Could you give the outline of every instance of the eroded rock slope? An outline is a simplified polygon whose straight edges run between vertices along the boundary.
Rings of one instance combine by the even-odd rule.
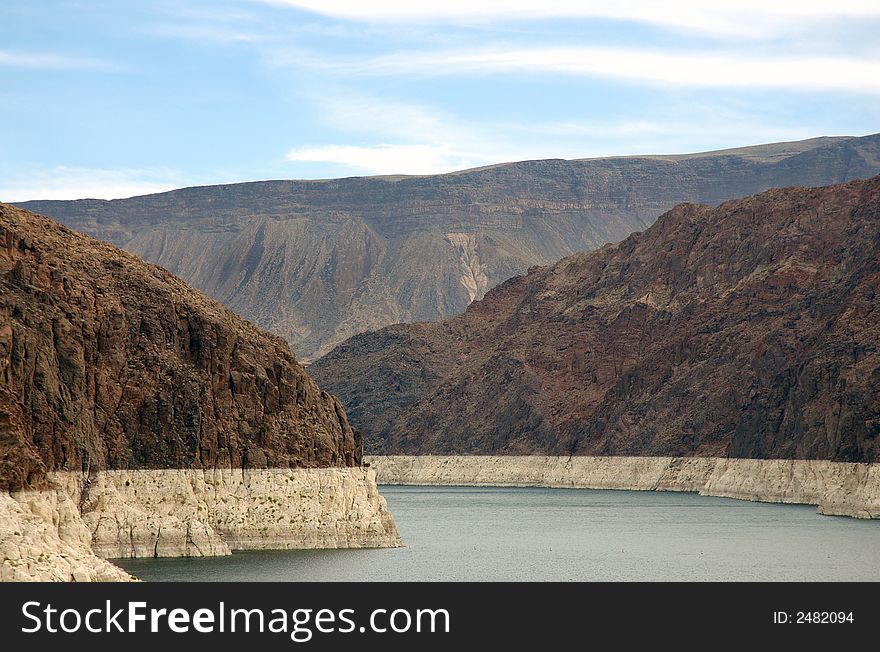
[[[433,324],[398,325],[352,338],[309,367],[311,375],[343,399],[353,423],[364,432],[368,451],[378,453],[473,453],[679,456],[695,455],[746,458],[792,458],[863,462],[880,461],[880,176],[827,187],[773,190],[713,207],[685,203],[662,215],[651,228],[594,252],[578,254],[502,283],[456,318]]]

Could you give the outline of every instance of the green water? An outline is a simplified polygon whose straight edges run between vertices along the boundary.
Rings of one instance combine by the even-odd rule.
[[[818,515],[812,506],[763,504],[677,493],[521,488],[402,487],[381,486],[407,547],[400,549],[243,552],[220,558],[118,560],[118,564],[145,581],[312,581],[525,580],[880,580],[880,522]]]

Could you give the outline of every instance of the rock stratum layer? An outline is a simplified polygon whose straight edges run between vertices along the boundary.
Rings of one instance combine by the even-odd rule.
[[[317,381],[341,397],[353,422],[364,434],[368,454],[514,454],[686,456],[803,459],[867,462],[880,461],[880,176],[869,180],[819,188],[774,190],[714,207],[685,203],[666,213],[649,229],[591,253],[578,254],[503,283],[456,318],[435,324],[398,325],[351,339],[308,368]]]
[[[273,181],[192,188],[122,200],[34,201],[22,205],[161,265],[264,328],[285,338],[304,359],[313,360],[350,336],[399,322],[432,321],[456,315],[490,288],[534,265],[552,264],[562,257],[621,239],[650,225],[661,213],[684,201],[714,204],[774,187],[833,183],[880,174],[880,135],[857,138],[822,138],[690,155],[527,161],[434,176],[353,178],[324,181]]]
[[[196,470],[104,471],[89,477],[68,471],[49,475],[50,489],[0,493],[0,538],[3,542],[0,580],[114,581],[132,579],[123,571],[102,558],[201,556],[229,555],[232,550],[394,547],[402,545],[384,499],[378,493],[373,469],[360,468]]]
[[[843,463],[813,460],[765,460],[699,457],[572,457],[526,456],[428,456],[374,456],[369,458],[381,484],[460,486],[544,487],[698,492],[703,495],[773,503],[793,503],[817,505],[819,513],[869,519],[880,518],[880,466],[875,464]]]

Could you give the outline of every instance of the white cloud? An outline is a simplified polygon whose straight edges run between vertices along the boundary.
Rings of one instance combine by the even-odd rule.
[[[142,31],[147,34],[162,37],[178,38],[205,44],[247,43],[254,44],[270,40],[270,26],[261,23],[258,15],[252,12],[230,7],[225,8],[214,4],[205,7],[179,2],[159,4],[158,9],[162,18],[160,22],[143,26]]]
[[[418,22],[441,21],[447,22],[518,21],[560,18],[601,18],[639,22],[728,36],[763,36],[790,31],[804,24],[815,24],[833,19],[880,18],[880,4],[875,0],[772,0],[718,0],[711,2],[704,0],[544,0],[540,2],[531,0],[390,0],[264,0],[271,4],[284,5],[336,18],[374,22]]]
[[[497,160],[475,154],[459,151],[455,146],[439,143],[426,143],[422,144],[381,144],[370,146],[332,145],[305,146],[292,149],[287,153],[287,160],[297,162],[312,162],[340,164],[362,173],[386,175],[393,174],[429,174],[449,172],[494,162]]]
[[[384,99],[360,93],[325,90],[319,93],[312,93],[309,97],[320,109],[321,122],[338,130],[353,131],[380,138],[387,136],[396,139],[419,140],[429,137],[436,141],[465,141],[476,136],[460,117],[448,114],[438,109],[411,102]]]
[[[683,153],[761,143],[805,138],[817,135],[814,130],[795,124],[774,124],[728,107],[671,106],[653,116],[653,120],[565,120],[523,123],[495,120],[475,122],[423,105],[328,91],[311,97],[318,104],[324,122],[335,130],[335,139],[348,137],[357,144],[308,144],[291,148],[286,157],[289,162],[335,164],[358,174],[433,174],[510,161],[550,158],[583,158],[617,155],[660,154]]]
[[[600,77],[680,86],[744,88],[771,88],[809,90],[830,90],[869,93],[880,93],[880,60],[825,57],[792,57],[770,56],[755,58],[734,54],[706,52],[670,52],[594,47],[571,47],[567,48],[522,48],[421,52],[403,52],[354,61],[312,61],[312,65],[362,74],[387,75],[409,74],[422,76],[517,72],[552,73]]]
[[[5,174],[0,182],[0,201],[17,202],[30,200],[77,199],[91,198],[100,199],[115,199],[166,191],[186,185],[171,171],[135,170],[128,169],[114,170],[58,166],[42,170],[31,167],[16,170],[15,175]]]
[[[150,34],[162,37],[179,38],[202,43],[215,43],[219,44],[238,43],[261,43],[270,39],[266,34],[243,30],[238,27],[231,27],[223,25],[193,24],[184,25],[166,24],[161,24],[145,30]]]
[[[225,7],[215,0],[209,0],[208,4],[203,6],[189,2],[183,2],[179,0],[161,1],[156,7],[162,14],[176,18],[189,19],[204,22],[218,22],[232,24],[255,23],[258,19],[258,15],[252,11],[232,6]]]
[[[326,91],[310,98],[320,106],[321,121],[339,133],[357,134],[380,142],[367,144],[311,144],[293,148],[286,155],[288,161],[338,164],[362,174],[430,174],[447,172],[511,159],[517,155],[503,139],[499,139],[489,130],[477,128],[458,117],[414,103],[385,100],[361,94]]]
[[[9,67],[39,69],[68,70],[111,70],[117,67],[112,63],[97,59],[50,53],[0,51],[0,67]]]

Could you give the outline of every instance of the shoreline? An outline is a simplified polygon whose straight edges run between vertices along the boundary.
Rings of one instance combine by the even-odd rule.
[[[379,484],[393,485],[535,487],[695,492],[704,495],[760,502],[817,505],[817,513],[866,519],[880,519],[880,465],[868,463],[848,463],[811,460],[761,460],[734,458],[679,457],[430,456],[368,456],[364,459],[376,470]]]
[[[49,489],[0,493],[0,581],[122,581],[136,579],[106,559],[145,557],[226,556],[234,550],[399,547],[402,543],[384,497],[379,494],[374,470],[362,466],[307,469],[257,469],[102,471],[88,477],[76,472],[51,472]]]

